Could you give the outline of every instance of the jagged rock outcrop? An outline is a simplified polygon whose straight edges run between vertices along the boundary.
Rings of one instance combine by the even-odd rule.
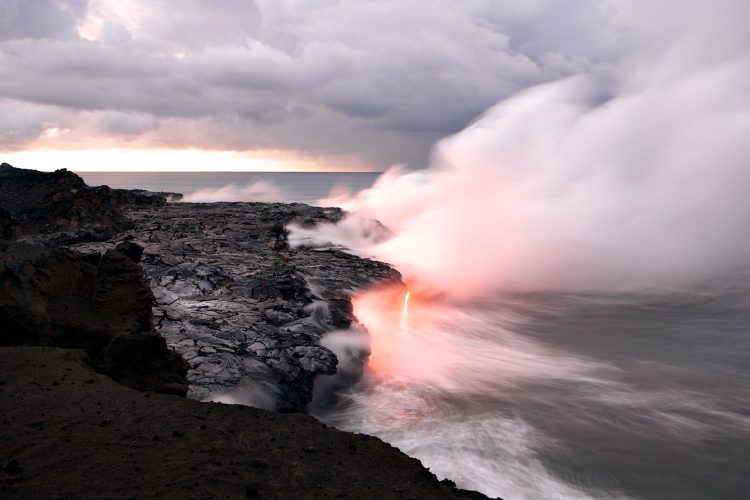
[[[153,296],[143,277],[143,270],[121,250],[111,249],[102,254],[97,253],[83,254],[66,249],[12,242],[0,242],[0,339],[0,345],[30,345],[84,348],[89,355],[93,367],[126,385],[142,390],[164,390],[184,394],[186,365],[180,357],[168,349],[164,340],[154,331],[152,310]]]
[[[179,203],[156,208],[145,206],[132,207],[126,212],[136,226],[108,242],[79,244],[75,247],[87,251],[103,251],[121,240],[136,243],[144,248],[142,264],[156,299],[155,318],[157,331],[189,362],[190,396],[201,400],[227,394],[235,400],[281,411],[303,411],[312,398],[313,380],[318,375],[335,373],[337,365],[337,356],[320,344],[322,335],[330,331],[349,327],[353,319],[350,296],[353,291],[380,282],[400,282],[400,275],[387,265],[364,259],[337,250],[290,249],[285,242],[285,225],[292,222],[307,224],[336,222],[344,214],[340,209],[312,207],[300,204],[232,203],[193,204]]]
[[[5,163],[0,166],[0,205],[4,212],[4,216],[0,216],[0,232],[7,238],[34,235],[38,241],[55,244],[64,244],[79,241],[101,240],[106,239],[123,230],[130,228],[132,224],[111,201],[101,196],[102,192],[87,187],[80,177],[64,169],[49,173],[14,168]]]
[[[90,187],[77,175],[62,168],[50,173],[15,168],[5,162],[0,167],[0,239],[20,238],[30,241],[54,245],[63,245],[83,241],[98,241],[105,240],[124,230],[132,228],[132,222],[122,214],[121,207],[131,205],[164,205],[168,196],[180,196],[174,193],[156,193],[140,190],[111,189],[107,186]]]
[[[149,331],[149,325],[127,326],[128,336],[121,336],[118,301],[96,310],[100,319],[77,321],[94,313],[91,292],[83,286],[85,279],[98,279],[119,269],[118,259],[140,261],[155,298],[155,329],[188,363],[189,395],[201,400],[220,396],[281,411],[303,411],[312,398],[314,377],[336,373],[337,356],[321,345],[321,336],[328,331],[349,327],[353,319],[350,296],[353,291],[383,281],[400,282],[400,275],[388,266],[336,250],[290,249],[286,241],[288,223],[308,225],[337,222],[344,215],[340,209],[315,207],[299,204],[233,203],[194,204],[165,202],[168,194],[85,186],[81,178],[65,170],[48,173],[17,169],[5,164],[0,167],[0,232],[3,238],[55,248],[65,246],[82,251],[82,256],[55,250],[41,256],[32,246],[12,248],[16,266],[23,252],[29,252],[24,269],[36,269],[34,277],[19,285],[29,296],[27,301],[4,301],[7,319],[37,316],[41,323],[16,331],[22,335],[32,335],[50,345],[63,339],[77,338],[84,345],[58,344],[88,349],[98,367],[116,376],[115,364],[104,362],[138,352],[133,345],[136,333]],[[35,284],[52,287],[44,272],[61,279],[74,271],[59,269],[67,265],[80,274],[68,278],[80,288],[73,296],[85,305],[74,306],[57,297],[65,291],[34,289]],[[130,318],[145,318],[145,309],[150,309],[151,299],[133,289],[132,301],[123,300],[119,305],[139,312]],[[35,303],[65,304],[65,308],[51,306],[51,311],[32,311]],[[118,341],[91,340],[109,328]],[[52,333],[60,325],[77,335]],[[2,283],[17,278],[8,267]],[[352,353],[352,359],[364,361],[366,352]],[[141,270],[133,262],[133,279]],[[87,314],[78,314],[75,308],[83,308]],[[121,372],[117,377],[124,381],[127,377]],[[154,342],[152,335],[142,341]]]
[[[137,204],[164,205],[164,196],[139,193],[130,194],[104,186],[93,188],[86,186],[80,177],[63,169],[50,173],[18,169],[4,163],[0,167],[0,326],[0,345],[34,345],[82,348],[88,352],[94,368],[131,387],[186,394],[186,364],[179,356],[168,349],[164,340],[153,329],[153,295],[143,276],[143,269],[137,265],[138,245],[128,244],[99,253],[79,253],[59,246],[80,241],[103,240],[134,225],[122,212],[122,207]]]

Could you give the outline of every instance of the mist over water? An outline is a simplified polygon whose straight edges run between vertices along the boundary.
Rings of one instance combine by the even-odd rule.
[[[336,196],[321,202],[351,209],[352,215],[338,225],[309,229],[291,226],[290,243],[312,245],[341,244],[362,255],[388,261],[401,271],[415,299],[405,319],[397,291],[366,291],[357,297],[355,313],[370,333],[372,354],[363,381],[339,394],[338,404],[313,408],[320,418],[344,429],[378,435],[464,487],[507,498],[746,498],[750,485],[750,320],[747,279],[750,274],[750,142],[745,139],[750,126],[750,36],[743,19],[750,18],[750,3],[729,0],[720,2],[630,2],[622,18],[631,23],[636,53],[618,65],[531,89],[496,105],[463,131],[436,144],[431,169],[410,172],[398,166],[381,177],[373,187],[354,196]],[[372,239],[370,219],[380,220],[393,232],[389,238]],[[339,333],[333,349],[346,357]]]
[[[471,305],[415,300],[404,324],[393,291],[370,292],[357,299],[355,313],[369,329],[372,352],[368,370],[361,382],[339,394],[338,403],[313,410],[317,417],[342,429],[376,435],[420,460],[441,477],[449,477],[461,486],[510,499],[568,498],[745,499],[750,483],[750,368],[750,340],[747,335],[750,310],[746,285],[719,293],[704,290],[693,294],[637,294],[597,295],[549,293],[495,298]],[[345,360],[340,336],[331,348]]]

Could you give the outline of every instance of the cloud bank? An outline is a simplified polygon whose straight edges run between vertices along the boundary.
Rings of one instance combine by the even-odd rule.
[[[397,162],[424,167],[432,142],[461,129],[488,106],[527,87],[607,65],[621,58],[627,38],[619,26],[617,8],[608,0],[536,0],[529,2],[478,0],[434,0],[365,2],[352,0],[214,0],[148,0],[4,0],[0,6],[0,147],[7,151],[42,147],[66,149],[125,143],[134,147],[184,147],[247,151],[259,149],[288,150],[329,161],[383,168]],[[45,133],[56,128],[55,138]]]

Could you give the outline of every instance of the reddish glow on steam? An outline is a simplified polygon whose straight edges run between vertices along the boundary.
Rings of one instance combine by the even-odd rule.
[[[426,381],[448,374],[453,363],[452,349],[448,346],[442,346],[442,340],[433,334],[440,320],[443,309],[442,305],[424,296],[407,291],[400,287],[387,287],[368,291],[355,297],[353,301],[355,315],[366,326],[371,338],[371,353],[368,364],[371,370],[379,376],[384,376]]]
[[[407,290],[404,296],[403,308],[402,315],[402,329],[405,331],[408,325],[408,310],[410,295],[410,291]]]

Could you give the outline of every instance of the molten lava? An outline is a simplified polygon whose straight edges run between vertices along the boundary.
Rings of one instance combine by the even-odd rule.
[[[442,369],[449,360],[450,356],[444,355],[444,349],[440,342],[434,343],[432,335],[436,315],[440,319],[442,306],[417,291],[405,291],[402,287],[392,286],[365,291],[353,298],[354,314],[367,329],[370,340],[370,354],[367,367],[376,375],[421,380],[431,377],[433,373]]]
[[[406,331],[407,326],[408,314],[408,310],[410,295],[410,291],[407,290],[405,294],[404,299],[401,322],[402,331]]]

